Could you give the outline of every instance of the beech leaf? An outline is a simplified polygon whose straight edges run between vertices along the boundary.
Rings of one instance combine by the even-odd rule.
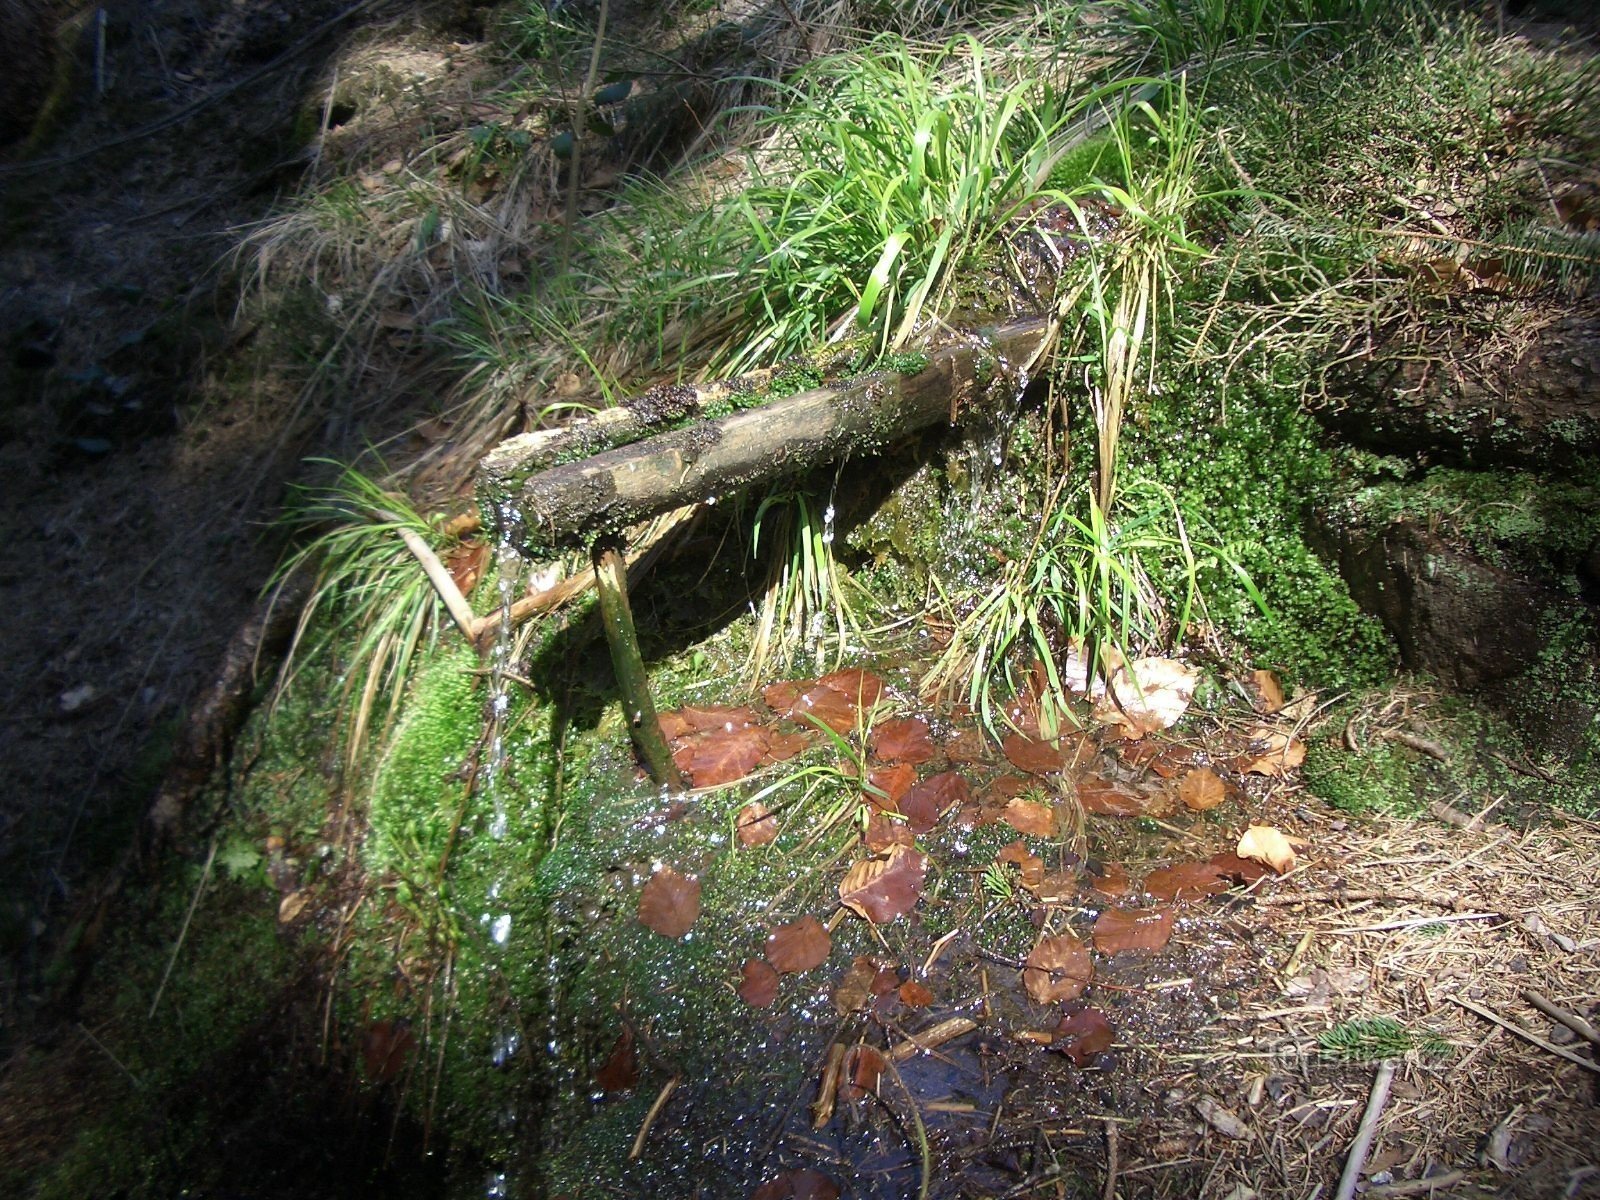
[[[1014,863],[1018,868],[1022,885],[1030,890],[1034,890],[1042,884],[1044,877],[1044,866],[1042,858],[1031,853],[1026,845],[1019,839],[1002,848],[996,855],[996,863]]]
[[[1070,934],[1042,936],[1027,958],[1023,972],[1023,982],[1028,994],[1036,1003],[1045,1004],[1075,999],[1085,991],[1092,980],[1094,971],[1090,949],[1086,944]]]
[[[898,805],[900,800],[911,788],[916,780],[916,769],[906,763],[892,766],[879,767],[869,773],[868,782],[872,790],[864,790],[864,798],[869,804],[887,811],[899,811]]]
[[[958,772],[946,771],[931,776],[915,785],[899,799],[898,806],[913,833],[920,835],[929,832],[950,809],[956,807],[970,799],[971,793],[966,781]]]
[[[607,1059],[594,1073],[594,1084],[605,1093],[615,1093],[629,1090],[636,1085],[639,1075],[634,1033],[630,1025],[624,1024],[622,1033],[618,1036]]]
[[[910,847],[914,845],[914,835],[907,822],[873,807],[869,812],[863,835],[863,843],[872,855],[882,854],[895,845]]]
[[[739,995],[750,1007],[763,1008],[770,1006],[777,997],[779,976],[776,970],[763,959],[747,959],[742,968],[742,980],[738,990]]]
[[[860,861],[853,865],[839,885],[840,900],[847,907],[873,924],[885,924],[907,913],[914,907],[922,892],[926,862],[923,854],[896,844],[883,856]]]
[[[1110,1048],[1115,1038],[1114,1028],[1103,1013],[1093,1007],[1085,1007],[1062,1018],[1054,1033],[1056,1044],[1053,1048],[1066,1055],[1079,1067],[1085,1066],[1098,1054]]]
[[[1131,882],[1124,868],[1120,864],[1108,863],[1100,865],[1098,872],[1091,867],[1088,873],[1089,886],[1096,892],[1109,897],[1119,897],[1127,894],[1131,889]]]
[[[1018,797],[1008,801],[1002,813],[1002,819],[1019,832],[1044,837],[1054,837],[1057,830],[1056,812],[1052,806]]]
[[[1154,806],[1154,801],[1143,794],[1096,775],[1086,775],[1077,781],[1076,790],[1079,803],[1085,812],[1100,815],[1124,817],[1138,816],[1148,813]]]
[[[1260,726],[1250,732],[1250,749],[1234,761],[1241,772],[1279,778],[1286,777],[1290,771],[1302,764],[1306,755],[1305,743],[1291,735],[1267,726]]]
[[[654,932],[670,938],[681,938],[689,931],[700,913],[701,885],[698,880],[684,876],[670,868],[662,867],[653,874],[642,889],[638,909],[638,920]]]
[[[884,681],[873,673],[857,668],[846,668],[820,677],[818,682],[844,695],[853,705],[869,709],[877,703],[885,688]]]
[[[691,734],[716,730],[729,731],[745,728],[758,724],[756,713],[747,707],[686,705],[678,709],[661,712],[659,718],[664,735],[677,741]]]
[[[831,939],[826,929],[816,917],[808,915],[788,924],[776,927],[769,932],[765,947],[765,959],[780,974],[798,973],[814,968],[826,960],[831,950]]]
[[[1112,955],[1126,951],[1153,953],[1165,947],[1172,933],[1176,913],[1169,907],[1151,909],[1106,909],[1098,917],[1093,928],[1094,947],[1103,954]]]
[[[1150,872],[1145,878],[1144,887],[1149,894],[1163,901],[1190,901],[1227,891],[1230,885],[1225,872],[1211,861],[1180,863]]]
[[[841,1193],[839,1185],[832,1179],[812,1169],[796,1169],[788,1171],[761,1185],[751,1194],[750,1200],[839,1200]]]
[[[1011,733],[1006,736],[1002,743],[1002,749],[1007,759],[1020,770],[1036,774],[1045,774],[1062,770],[1066,764],[1066,759],[1059,744],[1028,736],[1021,733]]]
[[[898,993],[901,1002],[910,1007],[925,1007],[931,1005],[935,999],[934,993],[924,985],[916,981],[907,981],[899,986]]]
[[[1133,738],[1170,727],[1180,719],[1192,700],[1201,672],[1175,660],[1153,657],[1134,660],[1117,669],[1110,678],[1107,692],[1094,707],[1095,716],[1106,723],[1123,725]]]
[[[681,740],[673,755],[675,764],[689,779],[694,787],[715,787],[743,778],[761,764],[768,751],[769,735],[767,730],[757,727],[745,727],[736,729],[718,729],[697,733]]]
[[[1240,839],[1236,851],[1241,858],[1262,862],[1281,875],[1292,869],[1296,860],[1294,848],[1284,834],[1274,826],[1249,826]]]
[[[872,739],[872,751],[879,759],[889,762],[898,762],[916,765],[927,761],[935,756],[936,751],[927,721],[923,718],[914,716],[884,722],[874,729]]]
[[[744,806],[734,819],[737,839],[742,846],[751,847],[766,845],[775,840],[778,834],[777,818],[766,805],[758,801]]]
[[[1200,767],[1189,771],[1182,779],[1177,790],[1179,798],[1188,809],[1195,811],[1207,811],[1220,805],[1226,797],[1226,786],[1217,774],[1208,768]]]

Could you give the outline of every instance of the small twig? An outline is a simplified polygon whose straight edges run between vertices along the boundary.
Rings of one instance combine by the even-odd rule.
[[[1101,1200],[1115,1200],[1119,1165],[1118,1142],[1118,1129],[1115,1121],[1108,1119],[1104,1122],[1107,1145],[1107,1162],[1106,1177]]]
[[[140,1081],[122,1061],[81,1022],[77,1022],[77,1029],[88,1041],[125,1074],[136,1089],[142,1090],[143,1086]]]
[[[917,1200],[927,1200],[931,1182],[931,1151],[927,1132],[915,1098],[897,1068],[892,1057],[885,1057],[885,1064],[887,1069],[905,1096],[915,1129],[920,1160],[920,1174]]]
[[[1531,1043],[1592,1073],[1600,1074],[1600,1065],[1539,1037],[1528,1030],[1471,1001],[1458,997],[1449,997],[1453,1002],[1502,1027]]]
[[[402,527],[398,531],[407,548],[418,561],[462,634],[471,641],[476,631],[476,620],[470,606],[447,569],[422,537],[412,529]]]
[[[1547,1016],[1565,1026],[1593,1045],[1600,1047],[1600,1031],[1583,1018],[1556,1005],[1541,993],[1532,989],[1521,992],[1524,1000]]]
[[[1453,1170],[1436,1175],[1371,1187],[1363,1194],[1367,1197],[1399,1197],[1429,1194],[1439,1190],[1450,1188],[1466,1179],[1467,1173],[1461,1170]]]
[[[641,1155],[650,1130],[681,1080],[681,1076],[675,1075],[663,1086],[656,1099],[646,1114],[630,1151],[629,1156],[630,1161],[638,1159]]]
[[[1449,754],[1442,746],[1435,742],[1403,729],[1390,729],[1383,732],[1380,736],[1387,740],[1398,742],[1407,747],[1444,763],[1449,763]]]
[[[1531,763],[1514,761],[1497,751],[1491,749],[1487,751],[1490,756],[1515,772],[1554,785],[1559,784],[1560,780],[1553,774]]]
[[[1369,1097],[1333,1200],[1352,1200],[1363,1169],[1366,1163],[1382,1112],[1388,1099],[1395,1069],[1391,1059],[1380,1062]]]
[[[210,873],[216,852],[219,834],[213,836],[200,878],[170,956],[147,1015],[147,1019],[154,1018],[166,986],[174,967]]]

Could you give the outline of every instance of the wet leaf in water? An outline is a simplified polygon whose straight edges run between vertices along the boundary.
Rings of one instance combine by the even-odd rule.
[[[934,993],[924,985],[916,981],[907,981],[898,988],[899,999],[909,1008],[926,1007],[934,1003],[935,999]]]
[[[638,909],[638,920],[654,932],[670,938],[682,938],[700,915],[701,885],[698,880],[683,876],[670,868],[662,867],[653,874],[642,889]]]
[[[763,959],[747,959],[742,968],[742,981],[737,991],[740,996],[750,1007],[763,1008],[770,1006],[777,997],[779,976],[776,970]]]
[[[826,929],[816,917],[808,915],[788,924],[776,927],[769,932],[765,947],[765,959],[780,974],[804,972],[825,962],[831,950],[831,939]]]
[[[886,721],[874,728],[872,738],[872,751],[880,760],[917,765],[926,762],[935,756],[936,751],[927,721],[920,716]]]
[[[893,766],[879,767],[869,773],[868,782],[877,791],[867,790],[863,793],[866,802],[889,811],[899,811],[898,804],[916,782],[916,769],[906,763]]]
[[[914,845],[914,835],[907,822],[889,813],[873,808],[869,813],[863,836],[863,843],[871,854],[881,854],[896,845],[910,847]]]
[[[1278,678],[1274,672],[1267,670],[1253,670],[1247,678],[1246,687],[1252,694],[1252,703],[1256,710],[1266,715],[1273,715],[1282,710],[1285,704],[1285,696]]]
[[[764,688],[762,692],[762,700],[773,712],[781,716],[786,716],[803,692],[815,684],[815,680],[786,680],[773,683]]]
[[[992,781],[987,795],[988,799],[1003,806],[1005,802],[1036,786],[1036,782],[1024,776],[1014,775],[1003,775],[997,777]]]
[[[946,771],[931,776],[912,787],[899,801],[899,808],[914,834],[922,835],[934,828],[945,813],[970,799],[971,793],[966,781],[958,772]]]
[[[765,762],[771,763],[784,762],[800,753],[809,747],[820,734],[812,728],[785,733],[781,733],[769,730]]]
[[[1006,758],[1018,769],[1036,774],[1044,774],[1063,770],[1066,764],[1066,759],[1058,743],[1045,741],[1019,733],[1011,733],[1004,738],[1002,748]]]
[[[1177,790],[1179,798],[1188,809],[1195,811],[1207,811],[1220,805],[1226,797],[1226,787],[1221,778],[1208,768],[1203,767],[1191,770],[1183,777]]]
[[[1044,873],[1036,886],[1031,889],[1040,902],[1047,905],[1066,903],[1077,899],[1080,891],[1078,876],[1074,871],[1057,870]]]
[[[371,1023],[363,1032],[361,1042],[363,1064],[368,1080],[384,1084],[394,1079],[403,1071],[416,1044],[409,1019],[401,1018],[394,1020],[382,1020]]]
[[[862,860],[853,865],[839,885],[840,900],[844,905],[874,924],[885,924],[907,913],[914,907],[922,892],[926,862],[923,854],[896,844],[885,856]]]
[[[887,1067],[887,1060],[880,1050],[858,1042],[848,1050],[841,1079],[840,1096],[847,1101],[859,1100],[868,1094],[877,1094],[881,1077]]]
[[[717,730],[730,731],[750,727],[760,723],[756,713],[747,707],[686,705],[678,709],[661,712],[659,718],[664,735],[677,741],[692,734]]]
[[[761,1185],[751,1195],[750,1200],[839,1200],[841,1193],[840,1186],[832,1179],[814,1170],[808,1169],[798,1169],[788,1171]]]
[[[735,820],[736,837],[742,846],[753,847],[769,844],[778,836],[778,825],[776,817],[763,803],[755,802],[742,807]]]
[[[987,748],[982,735],[975,729],[968,728],[960,731],[946,741],[944,745],[944,753],[951,763],[968,764],[984,761],[987,756]]]
[[[801,694],[785,714],[807,727],[815,722],[842,736],[851,732],[856,728],[858,709],[854,702],[842,693],[820,682]]]
[[[1280,874],[1286,873],[1294,867],[1296,859],[1295,850],[1283,833],[1274,826],[1249,826],[1240,839],[1236,851],[1239,857],[1264,863]]]
[[[1124,786],[1096,775],[1085,775],[1077,781],[1076,790],[1079,802],[1085,812],[1100,815],[1127,817],[1143,815],[1149,812],[1154,805],[1151,798]]]
[[[1019,839],[1002,848],[996,855],[996,862],[1001,864],[1014,863],[1018,868],[1022,885],[1031,890],[1038,888],[1044,879],[1044,866],[1042,858],[1031,853],[1026,844]]]
[[[1001,818],[1019,832],[1044,837],[1054,837],[1057,829],[1056,813],[1053,806],[1020,798],[1009,800],[1003,811]]]
[[[630,1025],[624,1024],[622,1033],[618,1036],[607,1059],[595,1072],[593,1078],[595,1084],[602,1092],[615,1093],[631,1090],[637,1083],[639,1075],[634,1033]]]
[[[769,736],[766,730],[754,726],[732,730],[714,730],[695,734],[682,741],[674,753],[674,762],[695,787],[715,787],[743,778],[761,764],[767,752]]]
[[[831,995],[831,1002],[840,1016],[864,1010],[874,997],[873,984],[879,970],[878,964],[869,956],[857,956],[840,978]]]
[[[1112,955],[1126,951],[1153,953],[1165,947],[1169,940],[1173,929],[1175,913],[1170,907],[1150,909],[1107,909],[1100,914],[1093,927],[1094,948],[1105,954]]]
[[[1075,999],[1086,990],[1094,975],[1093,962],[1089,946],[1070,934],[1042,936],[1028,956],[1023,973],[1023,982],[1028,994],[1036,1003],[1045,1004]]]
[[[1212,862],[1185,862],[1150,872],[1146,877],[1144,887],[1149,894],[1163,901],[1192,901],[1227,891],[1230,884],[1224,873]]]
[[[818,682],[844,695],[855,707],[870,708],[877,703],[885,688],[884,681],[873,673],[857,668],[848,668],[821,676]]]
[[[1110,1048],[1115,1038],[1114,1028],[1102,1012],[1092,1007],[1084,1007],[1063,1017],[1054,1032],[1055,1044],[1052,1048],[1064,1054],[1080,1067],[1087,1065],[1095,1056]]]
[[[1287,733],[1263,725],[1249,732],[1250,745],[1248,750],[1233,760],[1233,764],[1240,772],[1282,778],[1304,762],[1306,752],[1305,743]]]
[[[1102,895],[1115,898],[1128,894],[1132,886],[1126,871],[1121,865],[1112,863],[1100,864],[1097,871],[1092,864],[1088,872],[1088,883],[1091,888]]]
[[[1210,862],[1219,872],[1233,880],[1248,885],[1268,874],[1268,868],[1264,864],[1243,858],[1231,851],[1224,851],[1212,856]]]

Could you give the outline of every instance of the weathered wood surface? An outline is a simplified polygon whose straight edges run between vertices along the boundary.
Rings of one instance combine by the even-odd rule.
[[[583,543],[683,505],[719,500],[747,486],[763,484],[847,457],[879,451],[896,440],[942,420],[958,421],[991,408],[990,400],[1009,402],[1023,383],[1021,367],[1034,360],[1050,332],[1049,321],[1030,319],[930,350],[928,367],[914,375],[879,373],[805,392],[714,420],[704,420],[581,460],[551,467],[508,487],[511,456],[502,454],[481,481],[501,512],[512,510],[513,538],[535,553],[560,545]]]

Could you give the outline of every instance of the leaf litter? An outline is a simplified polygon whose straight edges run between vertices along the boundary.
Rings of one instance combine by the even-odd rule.
[[[837,909],[816,898],[764,932],[760,955],[730,962],[727,977],[750,1019],[765,1028],[818,989],[805,975],[828,962],[842,937],[853,958],[821,992],[844,1022],[825,1048],[802,1110],[815,1135],[849,1144],[851,1123],[873,1125],[892,1111],[901,1130],[913,1102],[931,1133],[976,1148],[988,1143],[998,1094],[977,1085],[998,1060],[1007,1079],[1052,1078],[1051,1060],[1069,1075],[1050,1086],[1070,1094],[1092,1075],[1120,1079],[1175,1070],[1167,1051],[1202,1038],[1217,1016],[1209,998],[1220,990],[1272,1000],[1282,985],[1229,929],[1254,889],[1304,865],[1316,841],[1284,832],[1304,810],[1282,807],[1278,790],[1303,760],[1302,711],[1272,713],[1279,700],[1255,675],[1238,688],[1254,706],[1247,720],[1201,725],[1180,737],[1174,728],[1192,700],[1194,674],[1180,664],[1137,660],[1123,678],[1143,693],[1111,688],[1078,728],[1051,739],[1015,730],[993,747],[966,713],[905,713],[880,720],[888,687],[866,670],[768,687],[763,706],[684,706],[667,727],[697,786],[726,788],[778,759],[770,749],[780,738],[800,741],[840,778],[860,778],[852,853],[835,868]],[[698,914],[698,890],[688,875],[664,866],[641,892],[640,920],[667,937],[683,937]],[[734,801],[732,829],[741,850],[765,846],[783,862],[788,810]],[[1214,1087],[1188,1102],[1217,1135],[1237,1137],[1224,1112],[1250,1125],[1249,1104]],[[784,1195],[837,1185],[834,1171],[776,1173],[751,1194]],[[1136,1089],[1121,1102],[1127,1118],[1170,1130],[1161,1106],[1145,1107]],[[1130,1143],[1153,1162],[1165,1145],[1145,1138]],[[1192,1126],[1164,1144],[1194,1148]],[[897,1160],[912,1172],[916,1153],[909,1142]],[[1003,1107],[1008,1121],[1022,1121],[1026,1104]],[[819,724],[843,740],[830,745]]]

